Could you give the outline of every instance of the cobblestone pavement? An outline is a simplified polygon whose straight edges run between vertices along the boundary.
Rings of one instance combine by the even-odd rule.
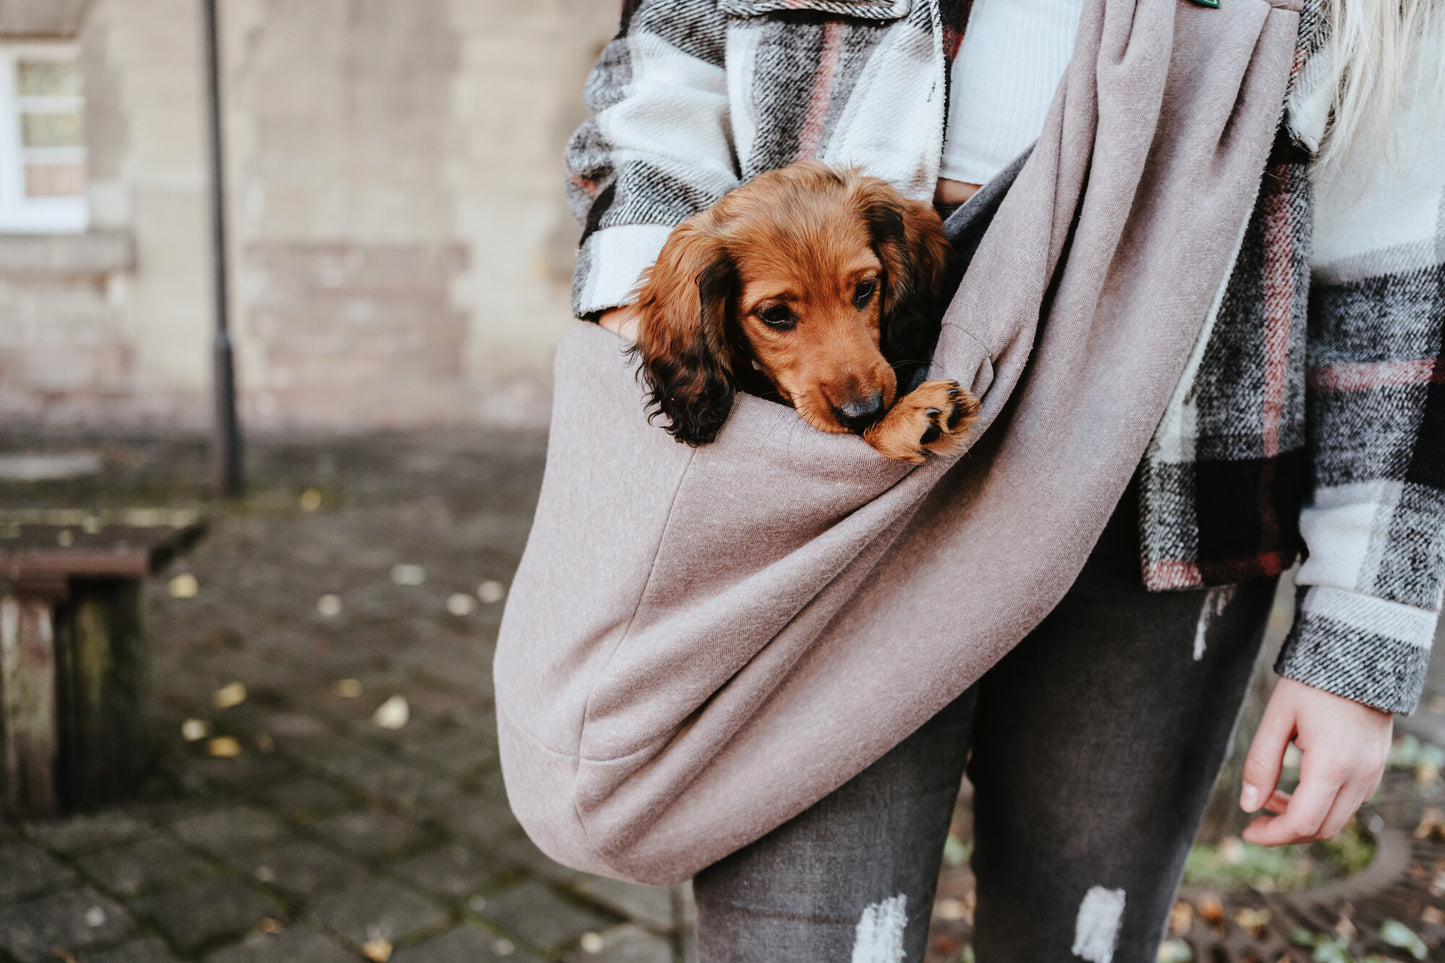
[[[148,591],[153,645],[146,723],[154,748],[155,768],[137,798],[104,811],[47,823],[0,822],[0,961],[90,963],[324,963],[370,959],[414,963],[491,960],[662,963],[690,959],[688,890],[631,886],[570,872],[545,859],[522,835],[506,807],[496,757],[489,665],[506,588],[523,546],[539,481],[545,445],[537,435],[469,435],[269,440],[250,451],[251,495],[225,508],[205,495],[206,460],[199,442],[0,437],[0,451],[91,448],[103,453],[102,475],[39,485],[0,482],[0,505],[210,505],[212,530],[193,550],[152,580]],[[935,960],[964,959],[970,886],[965,868],[946,869],[935,924]]]

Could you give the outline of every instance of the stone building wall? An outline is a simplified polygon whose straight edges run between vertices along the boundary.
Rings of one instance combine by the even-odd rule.
[[[537,426],[546,422],[551,351],[570,323],[568,288],[576,226],[562,199],[560,154],[567,135],[584,114],[579,97],[586,72],[615,25],[615,4],[588,0],[220,0],[231,319],[243,422],[250,428],[350,428],[455,425]],[[207,422],[213,330],[198,0],[10,0],[0,8],[0,34],[74,38],[84,73],[90,229],[80,235],[0,235],[0,418],[46,423],[200,426]]]

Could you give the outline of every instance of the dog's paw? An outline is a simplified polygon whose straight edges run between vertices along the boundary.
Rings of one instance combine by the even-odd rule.
[[[929,454],[950,452],[961,447],[980,409],[980,401],[953,380],[934,380],[926,382],[896,402],[882,419],[863,433],[864,439],[884,456],[917,464],[923,462]]]

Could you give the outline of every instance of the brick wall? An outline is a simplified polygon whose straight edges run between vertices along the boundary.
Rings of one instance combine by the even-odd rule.
[[[580,116],[584,75],[614,27],[615,4],[586,0],[407,0],[229,0],[221,6],[232,322],[242,417],[249,428],[456,425],[537,426],[546,421],[551,351],[567,327],[570,260],[577,229],[561,197],[560,152]],[[37,240],[0,236],[0,418],[40,422],[201,425],[208,419],[212,321],[198,9],[194,0],[94,0],[90,3],[10,0],[6,11],[65,11],[76,22],[86,78],[88,162],[93,235],[61,242],[62,270],[24,269],[16,252]],[[104,237],[126,255],[79,269],[104,243]]]

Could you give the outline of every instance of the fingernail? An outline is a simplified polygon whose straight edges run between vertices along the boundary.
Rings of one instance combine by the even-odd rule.
[[[1259,797],[1259,790],[1254,786],[1246,783],[1243,787],[1240,799],[1240,804],[1242,809],[1247,812],[1253,812],[1258,809]]]

